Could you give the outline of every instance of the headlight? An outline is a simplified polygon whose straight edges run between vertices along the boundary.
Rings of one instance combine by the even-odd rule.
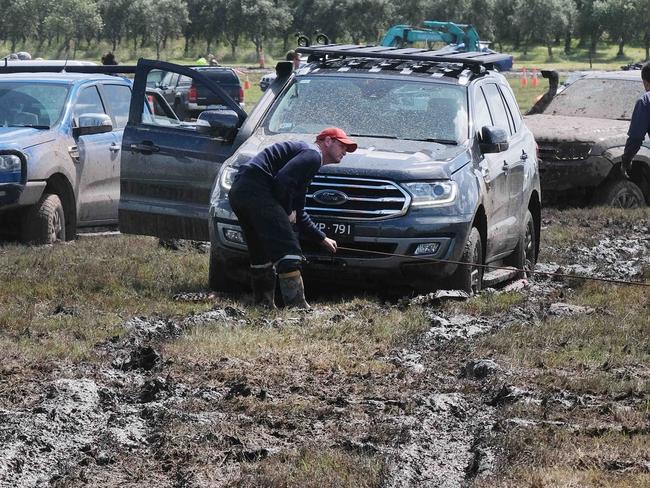
[[[19,157],[15,155],[11,154],[6,154],[4,155],[0,155],[0,171],[15,172],[21,172],[21,161]]]
[[[238,171],[238,169],[231,166],[226,166],[221,174],[220,181],[220,185],[223,190],[229,191],[234,181],[234,178]]]
[[[455,200],[457,193],[457,185],[455,181],[447,180],[449,181],[427,182],[422,182],[404,183],[403,185],[409,192],[412,196],[412,206],[428,206],[448,204]]]

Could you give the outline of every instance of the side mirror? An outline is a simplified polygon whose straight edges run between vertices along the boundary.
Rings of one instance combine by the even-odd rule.
[[[503,152],[509,148],[507,132],[503,129],[492,126],[484,126],[481,130],[481,139],[479,145],[482,154]]]
[[[108,115],[101,113],[87,113],[79,116],[77,127],[73,128],[73,136],[77,137],[79,136],[97,134],[111,132],[113,129],[112,120]]]
[[[221,137],[229,141],[233,140],[239,127],[239,116],[233,110],[227,109],[221,109],[217,110],[208,110],[201,112],[197,120],[196,128],[199,133],[208,133],[213,134],[218,137]]]

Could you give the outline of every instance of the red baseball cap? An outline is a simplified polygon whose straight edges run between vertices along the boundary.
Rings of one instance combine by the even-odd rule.
[[[345,132],[341,129],[337,127],[331,127],[325,129],[318,134],[316,140],[322,140],[328,137],[338,140],[346,146],[346,151],[350,153],[354,152],[357,148],[357,143],[350,139]]]

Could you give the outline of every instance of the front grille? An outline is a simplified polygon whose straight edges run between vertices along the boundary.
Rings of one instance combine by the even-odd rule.
[[[377,253],[394,253],[398,245],[394,243],[368,242],[349,242],[339,241],[338,245],[349,249],[339,249],[334,257],[341,258],[362,258],[366,259],[381,258],[385,258],[389,256]],[[303,241],[300,246],[305,254],[313,256],[332,256],[326,251],[319,244],[312,241]]]
[[[307,193],[305,210],[312,216],[324,216],[343,219],[368,220],[383,219],[403,215],[409,207],[410,198],[407,192],[391,181],[365,178],[322,175],[316,175],[310,185]]]
[[[539,144],[539,157],[544,161],[568,161],[585,159],[589,154],[592,145],[588,143],[570,142],[559,142],[561,143],[549,144]]]

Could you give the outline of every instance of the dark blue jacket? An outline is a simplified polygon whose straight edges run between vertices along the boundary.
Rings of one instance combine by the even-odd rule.
[[[628,137],[621,162],[626,163],[630,163],[640,148],[647,133],[650,133],[650,92],[647,92],[637,100],[632,116],[628,132]]]
[[[306,199],[306,192],[313,177],[320,168],[322,163],[321,153],[313,146],[301,141],[288,141],[274,144],[266,148],[240,167],[240,172],[250,169],[261,171],[269,177],[275,197],[287,214],[296,211],[296,224],[299,230],[304,235],[322,241],[326,236],[315,225],[309,216],[304,210]]]

